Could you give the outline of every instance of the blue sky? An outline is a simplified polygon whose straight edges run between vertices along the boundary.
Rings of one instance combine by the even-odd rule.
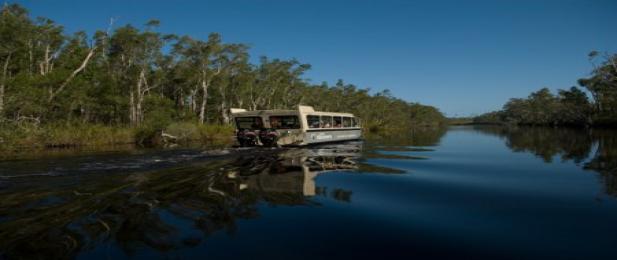
[[[23,0],[14,2],[27,6],[33,16],[47,17],[65,26],[68,33],[83,29],[89,32],[107,28],[110,17],[114,17],[117,25],[127,24],[140,25],[153,18],[161,21],[160,31],[205,39],[210,32],[220,32],[224,41],[247,43],[252,47],[250,52],[254,60],[263,55],[275,58],[296,58],[314,67],[306,76],[314,83],[326,81],[332,84],[339,78],[361,87],[369,87],[374,90],[390,89],[394,95],[406,100],[436,106],[450,116],[466,116],[498,109],[511,97],[523,97],[542,87],[565,88],[575,85],[577,79],[588,75],[591,69],[587,54],[592,50],[617,52],[617,0],[565,0],[423,1],[306,0],[200,1],[115,0],[99,1]]]

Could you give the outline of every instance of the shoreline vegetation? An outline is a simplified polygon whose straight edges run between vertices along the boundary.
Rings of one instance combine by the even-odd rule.
[[[505,104],[501,110],[487,113],[467,120],[449,120],[475,124],[525,125],[532,126],[555,126],[578,127],[608,127],[613,128],[617,127],[617,54],[601,53],[594,51],[589,54],[589,59],[593,67],[590,77],[577,80],[579,85],[566,90],[560,89],[557,94],[553,94],[547,87],[532,93],[527,98],[512,98]],[[590,99],[583,89],[591,95]]]
[[[202,144],[223,145],[231,142],[233,133],[233,127],[223,125],[199,124],[192,122],[172,122],[162,130],[151,128],[138,128],[109,126],[94,124],[74,124],[58,125],[52,124],[40,126],[24,126],[14,125],[10,128],[0,128],[0,142],[3,146],[0,151],[13,150],[25,150],[32,149],[37,150],[55,148],[71,148],[105,146],[117,146],[132,145],[149,146],[176,145],[187,145],[193,143]],[[173,143],[162,139],[166,137],[173,137]]]
[[[414,126],[437,126],[445,124],[445,117],[437,108],[396,98],[387,90],[376,92],[338,80],[335,85],[311,83],[303,74],[312,67],[295,59],[284,60],[260,57],[257,63],[250,63],[248,45],[240,43],[225,43],[218,33],[210,33],[206,41],[182,35],[165,34],[157,31],[159,21],[151,20],[140,28],[129,25],[115,25],[112,21],[106,30],[100,30],[91,35],[81,31],[70,35],[65,34],[63,27],[47,18],[32,18],[26,9],[17,4],[5,4],[0,11],[0,151],[9,152],[19,149],[37,149],[126,144],[157,145],[165,132],[184,141],[207,143],[226,142],[233,134],[230,119],[229,108],[236,107],[250,110],[265,109],[294,109],[300,104],[313,106],[316,110],[352,112],[363,120],[363,127],[370,132],[406,131]]]

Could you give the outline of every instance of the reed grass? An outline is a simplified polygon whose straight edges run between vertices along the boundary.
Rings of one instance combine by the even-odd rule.
[[[218,145],[229,144],[232,140],[234,130],[231,126],[214,124],[204,125],[193,122],[174,122],[162,128],[145,124],[136,128],[124,126],[111,126],[98,124],[68,123],[49,124],[45,125],[9,123],[0,123],[0,152],[4,153],[21,150],[38,150],[54,148],[91,147],[93,148],[108,146],[132,144],[160,144],[160,137],[163,132],[177,137],[178,144],[186,144],[193,143],[205,145]]]

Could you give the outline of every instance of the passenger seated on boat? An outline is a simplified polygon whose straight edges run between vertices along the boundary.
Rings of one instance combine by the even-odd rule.
[[[271,117],[270,120],[270,124],[271,128],[280,128],[281,126],[281,122],[280,122],[278,117]]]
[[[321,121],[323,122],[322,127],[323,128],[332,128],[332,117],[330,116],[321,116]]]
[[[310,128],[320,128],[321,125],[320,118],[319,116],[309,115],[307,115],[307,119],[309,127]]]
[[[334,127],[337,128],[341,128],[342,126],[342,118],[340,117],[334,117]]]

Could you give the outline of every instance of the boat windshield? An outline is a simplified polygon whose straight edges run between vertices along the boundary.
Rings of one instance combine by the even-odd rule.
[[[259,129],[263,128],[263,124],[262,119],[261,117],[238,117],[236,118],[235,119],[237,128],[240,129]]]

